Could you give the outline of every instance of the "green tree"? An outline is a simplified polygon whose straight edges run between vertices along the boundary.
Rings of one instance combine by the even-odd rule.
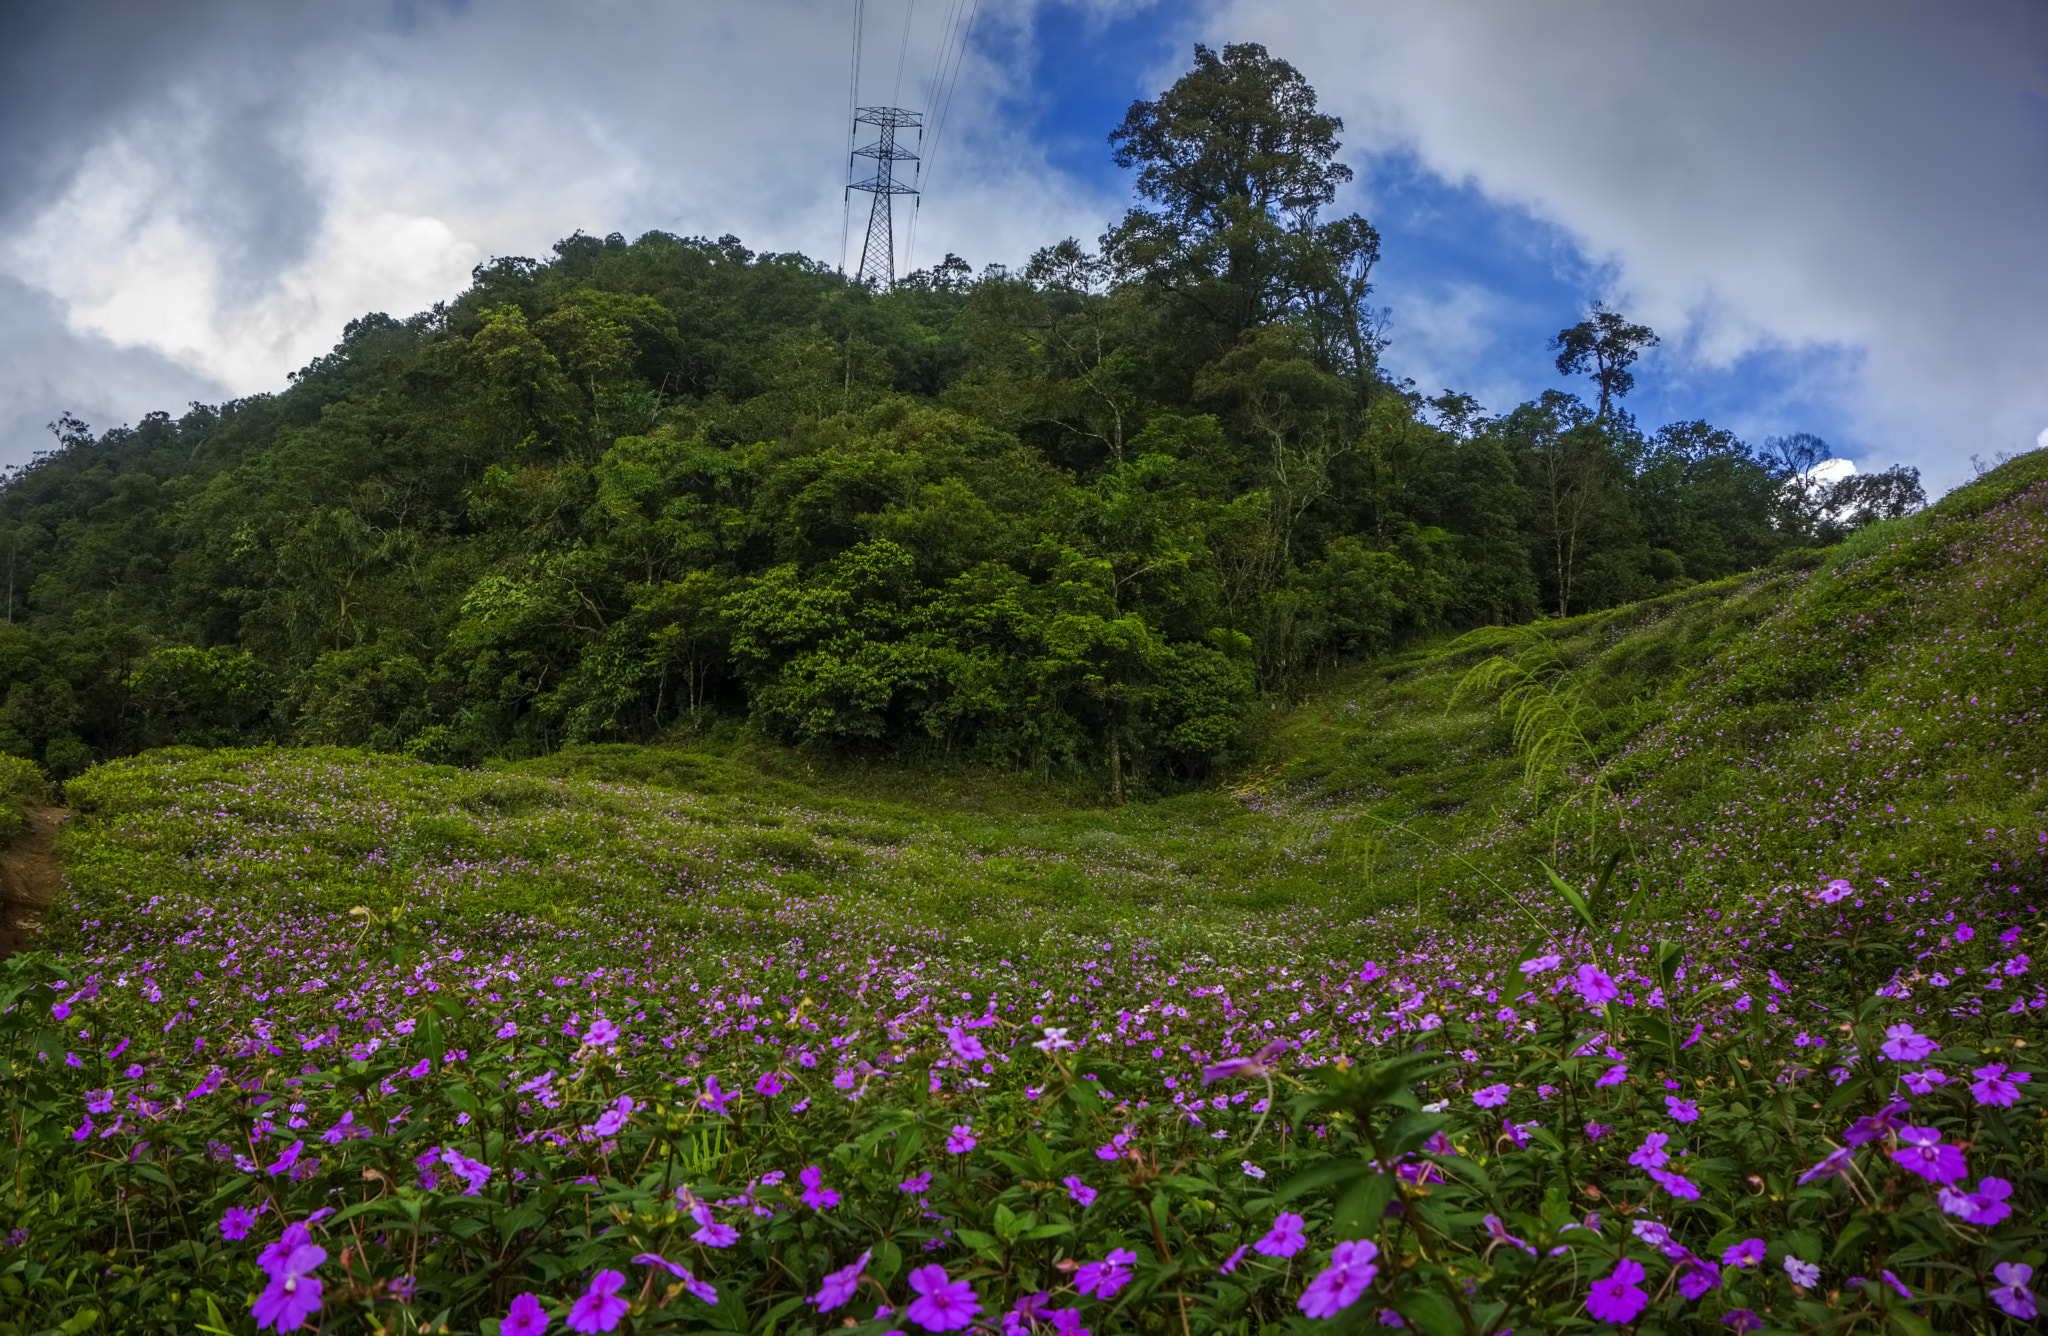
[[[1601,303],[1594,304],[1591,318],[1559,332],[1550,344],[1557,352],[1556,366],[1561,375],[1590,374],[1600,393],[1594,421],[1605,422],[1612,403],[1632,391],[1635,376],[1628,368],[1637,361],[1643,351],[1661,342],[1649,327],[1631,323]]]

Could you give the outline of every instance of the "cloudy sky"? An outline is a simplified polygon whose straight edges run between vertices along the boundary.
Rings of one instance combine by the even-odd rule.
[[[1187,67],[1193,42],[1256,41],[1298,65],[1347,126],[1344,151],[1358,178],[1339,208],[1362,210],[1384,233],[1379,299],[1390,315],[1389,365],[1427,391],[1459,387],[1497,411],[1559,383],[1544,342],[1601,297],[1662,333],[1629,404],[1646,425],[1704,416],[1749,438],[1811,430],[1866,468],[1911,462],[1939,489],[1969,476],[1971,459],[2048,444],[2048,0],[1164,0],[866,0],[858,100],[928,110],[926,192],[908,261],[1013,262],[1068,234],[1093,239],[1130,201],[1104,140],[1132,98],[1154,95]],[[347,319],[372,309],[402,316],[460,291],[472,265],[498,254],[536,255],[571,231],[737,235],[750,246],[841,262],[854,0],[553,4],[450,0],[78,0],[62,5],[0,4],[0,464],[49,444],[43,425],[66,409],[99,426],[284,386],[284,374],[331,347]]]

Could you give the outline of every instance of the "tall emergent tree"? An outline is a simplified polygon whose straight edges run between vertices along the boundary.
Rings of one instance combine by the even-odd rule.
[[[1103,242],[1120,275],[1171,296],[1210,336],[1198,359],[1210,361],[1231,349],[1246,332],[1291,315],[1306,324],[1321,369],[1367,377],[1379,349],[1366,299],[1380,244],[1377,232],[1358,214],[1322,223],[1318,213],[1354,173],[1335,159],[1342,120],[1318,111],[1315,91],[1294,67],[1257,44],[1233,44],[1218,54],[1197,44],[1194,68],[1154,101],[1135,101],[1110,139],[1118,165],[1138,169],[1137,193],[1158,208],[1133,207]]]
[[[1620,313],[1608,309],[1603,303],[1595,303],[1590,319],[1559,332],[1550,345],[1559,353],[1555,364],[1562,375],[1590,373],[1600,392],[1595,422],[1605,422],[1612,400],[1626,396],[1634,386],[1634,376],[1628,369],[1645,349],[1658,345],[1658,336],[1647,326],[1629,323]]]

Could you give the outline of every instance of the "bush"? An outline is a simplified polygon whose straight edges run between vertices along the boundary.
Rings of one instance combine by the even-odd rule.
[[[470,953],[412,915],[355,914],[350,936],[307,919],[166,923],[179,944],[237,955],[210,983],[158,976],[158,947],[112,961],[22,955],[0,971],[0,1082],[18,1129],[5,1150],[0,1334],[65,1329],[251,1331],[289,1298],[329,1329],[523,1331],[534,1309],[577,1330],[944,1330],[1209,1332],[1405,1324],[1428,1333],[1587,1328],[1993,1330],[2031,1314],[2030,1269],[2042,1265],[2043,1127],[2034,1047],[2045,996],[2024,950],[2035,923],[2015,900],[1951,903],[1868,879],[1648,931],[1598,921],[1522,948],[1497,926],[1440,932],[1397,954],[1304,977],[1046,949],[985,997],[853,945],[808,950],[795,963],[736,959],[708,990],[656,965],[563,976],[548,940]]]

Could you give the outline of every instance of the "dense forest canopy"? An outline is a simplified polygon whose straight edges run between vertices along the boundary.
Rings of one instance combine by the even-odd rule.
[[[1703,421],[1643,429],[1624,408],[1632,363],[1655,335],[1603,307],[1556,339],[1560,371],[1586,374],[1593,405],[1560,391],[1494,414],[1460,392],[1429,396],[1381,371],[1382,328],[1369,303],[1380,240],[1364,218],[1321,216],[1350,171],[1337,160],[1341,127],[1291,65],[1247,44],[1210,52],[1156,101],[1136,103],[1110,140],[1141,201],[1091,249],[1069,238],[1014,269],[947,259],[878,292],[797,254],[752,254],[736,239],[572,235],[547,260],[494,259],[459,297],[408,320],[366,314],[283,390],[102,433],[64,417],[57,448],[7,478],[0,499],[8,607],[0,635],[0,747],[66,776],[106,756],[167,744],[262,740],[364,744],[447,761],[741,724],[814,748],[963,755],[1003,765],[1096,770],[1111,793],[1196,779],[1238,747],[1248,707],[1335,664],[1431,631],[1589,611],[1730,574],[1921,503],[1917,475],[1901,468],[1824,487],[1808,479],[1826,446],[1799,436],[1753,448]]]

